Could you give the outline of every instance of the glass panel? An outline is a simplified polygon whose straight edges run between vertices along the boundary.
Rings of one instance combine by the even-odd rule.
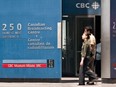
[[[62,49],[65,50],[66,50],[66,20],[63,20],[62,23]]]

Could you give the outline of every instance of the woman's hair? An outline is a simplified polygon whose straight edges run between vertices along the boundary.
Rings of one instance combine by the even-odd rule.
[[[90,34],[86,34],[88,40],[89,38],[90,40]]]
[[[92,27],[90,26],[85,26],[84,29],[87,29],[85,30],[90,31],[91,34],[92,32]]]

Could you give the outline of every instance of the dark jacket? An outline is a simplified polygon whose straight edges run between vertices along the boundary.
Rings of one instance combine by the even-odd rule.
[[[90,58],[91,54],[90,45],[90,39],[89,39],[85,41],[84,41],[82,45],[81,54],[82,57],[86,58]]]

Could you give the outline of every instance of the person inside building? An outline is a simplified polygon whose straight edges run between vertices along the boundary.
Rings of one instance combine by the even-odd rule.
[[[95,65],[95,71],[98,77],[101,77],[101,42],[97,44],[96,48],[96,52]]]
[[[86,33],[84,39],[82,46],[81,53],[80,69],[79,72],[79,85],[85,85],[85,73],[91,80],[87,83],[90,85],[92,85],[96,80],[97,82],[97,78],[96,75],[90,67],[89,64],[91,61],[91,52],[92,54],[91,45],[90,34]]]

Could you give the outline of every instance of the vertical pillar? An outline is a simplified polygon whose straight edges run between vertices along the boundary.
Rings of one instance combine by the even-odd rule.
[[[115,59],[116,55],[116,49],[113,48],[116,48],[115,43],[116,45],[116,37],[113,36],[116,36],[116,32],[115,34],[114,31],[113,26],[115,29],[115,22],[112,22],[112,15],[113,14],[111,14],[113,10],[111,9],[112,7],[112,3],[110,2],[115,1],[116,3],[116,0],[101,0],[102,7],[101,16],[102,14],[101,25],[101,30],[102,28],[101,32],[101,36],[102,48],[102,53],[101,64],[102,68],[101,66],[102,71],[101,69],[102,81],[104,83],[116,83],[116,67],[115,69],[116,63],[116,57]],[[115,18],[113,18],[114,20],[116,18],[115,16]]]

